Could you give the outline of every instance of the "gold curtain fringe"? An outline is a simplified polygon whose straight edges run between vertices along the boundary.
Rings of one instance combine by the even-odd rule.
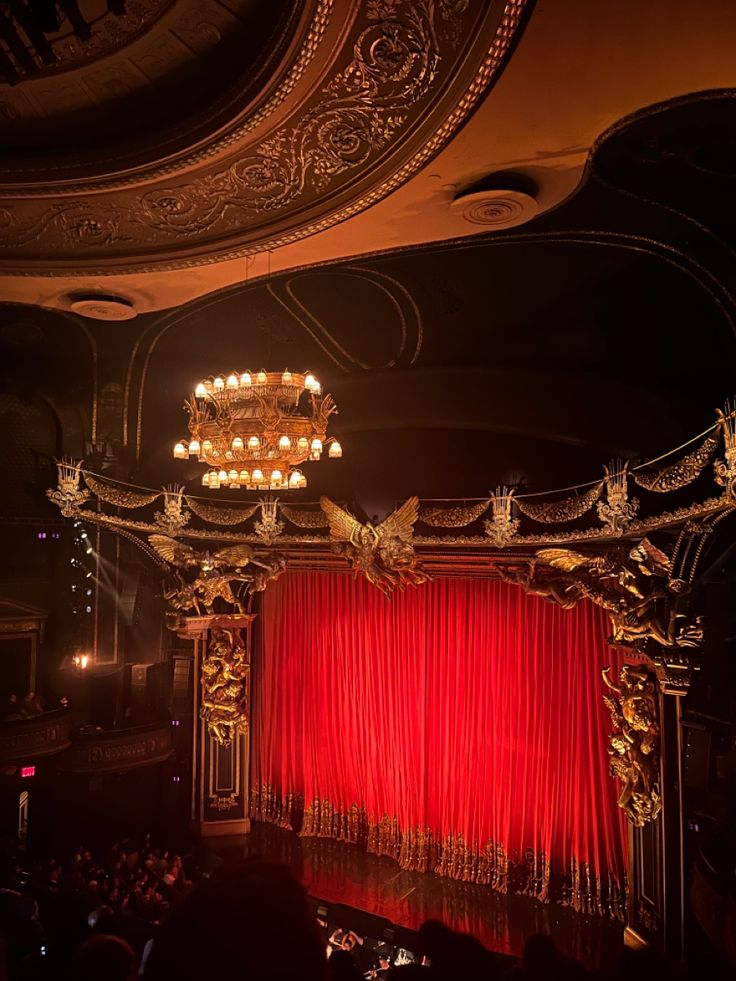
[[[477,504],[450,508],[421,508],[419,514],[419,520],[433,527],[463,527],[480,518],[486,511],[490,503],[490,498]]]
[[[623,921],[625,909],[625,883],[617,883],[610,874],[602,878],[589,864],[572,859],[566,870],[552,869],[547,854],[529,849],[522,855],[509,855],[503,844],[490,842],[483,847],[467,843],[462,835],[448,835],[441,841],[435,840],[429,828],[401,829],[398,818],[385,815],[376,820],[355,803],[347,812],[339,812],[329,800],[315,798],[306,807],[301,795],[289,793],[280,798],[271,787],[254,788],[251,798],[251,817],[256,820],[265,820],[285,828],[299,828],[299,837],[321,838],[363,845],[369,853],[391,857],[403,869],[420,872],[433,872],[453,879],[490,886],[495,892],[528,896],[543,902],[559,903],[582,913],[607,916]]]
[[[218,507],[188,496],[184,499],[192,512],[206,522],[213,524],[219,524],[231,526],[246,522],[258,509],[258,504],[245,508]]]
[[[515,498],[515,502],[523,514],[535,521],[548,524],[567,522],[577,519],[590,510],[600,497],[606,481],[601,481],[584,494],[571,497],[561,501],[551,502],[533,503],[527,499]]]
[[[273,788],[267,785],[253,786],[251,790],[249,814],[252,820],[267,822],[288,830],[292,830],[292,816],[301,812],[304,807],[303,795],[296,794],[290,792],[283,796],[277,795]]]
[[[670,492],[686,486],[696,479],[711,460],[719,443],[720,437],[709,436],[699,447],[672,465],[653,471],[638,471],[632,472],[633,479],[640,486],[649,491],[660,493]]]
[[[328,527],[328,520],[321,510],[315,511],[297,508],[281,504],[280,507],[280,513],[292,523],[298,527],[311,529]]]
[[[143,494],[110,485],[98,480],[87,472],[83,471],[84,479],[88,488],[98,499],[118,507],[133,509],[146,506],[157,500],[163,492],[159,492]]]

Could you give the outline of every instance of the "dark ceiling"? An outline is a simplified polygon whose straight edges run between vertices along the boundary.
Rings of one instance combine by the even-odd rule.
[[[714,408],[733,392],[736,311],[732,295],[736,230],[730,210],[736,176],[736,103],[732,92],[706,94],[648,110],[614,128],[595,148],[585,185],[565,205],[518,230],[294,272],[206,298],[183,308],[119,324],[103,324],[30,308],[5,306],[0,317],[3,387],[27,399],[35,390],[56,405],[86,398],[93,364],[88,343],[79,346],[82,328],[96,341],[98,381],[107,401],[98,414],[98,435],[115,441],[118,473],[148,485],[199,475],[198,465],[175,463],[170,456],[172,442],[186,433],[182,401],[199,377],[214,372],[268,366],[313,370],[339,403],[335,429],[345,449],[344,459],[311,466],[307,498],[322,493],[377,509],[412,492],[428,497],[481,496],[500,481],[520,481],[527,489],[540,490],[596,478],[611,455],[645,458],[676,446],[712,424]],[[115,430],[125,412],[127,441]]]

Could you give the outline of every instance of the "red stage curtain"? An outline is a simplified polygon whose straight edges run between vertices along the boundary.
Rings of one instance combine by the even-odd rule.
[[[610,663],[618,670],[619,655],[606,646],[608,623],[601,610],[585,602],[568,612],[504,583],[487,580],[438,580],[387,600],[374,586],[346,575],[289,572],[265,592],[261,621],[261,643],[254,656],[252,751],[253,817],[301,828],[301,833],[362,842],[373,852],[394,856],[403,866],[486,883],[499,890],[557,899],[583,910],[620,913],[625,877],[625,824],[607,768],[608,715],[602,701],[601,668]]]

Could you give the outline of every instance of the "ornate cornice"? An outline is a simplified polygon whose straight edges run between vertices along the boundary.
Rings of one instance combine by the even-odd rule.
[[[334,225],[376,203],[408,179],[448,142],[496,76],[519,30],[527,0],[469,6],[464,3],[398,0],[370,0],[360,5],[354,22],[323,81],[289,118],[268,132],[260,128],[257,140],[241,142],[229,158],[192,172],[186,179],[132,191],[79,196],[0,201],[0,254],[12,252],[12,268],[49,274],[82,270],[104,272],[173,268],[210,262],[284,245]]]

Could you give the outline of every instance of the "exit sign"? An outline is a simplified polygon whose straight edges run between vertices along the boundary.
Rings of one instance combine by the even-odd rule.
[[[23,778],[29,778],[35,776],[36,769],[34,764],[34,766],[26,766],[20,768],[20,776]]]

